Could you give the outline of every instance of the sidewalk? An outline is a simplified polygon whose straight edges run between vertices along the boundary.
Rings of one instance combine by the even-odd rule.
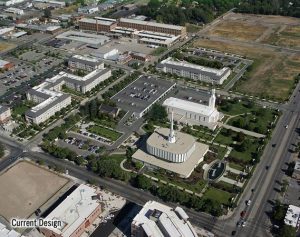
[[[232,131],[238,132],[242,132],[247,135],[259,138],[264,138],[265,136],[265,135],[254,132],[239,128],[225,124],[221,123],[219,123],[219,126],[221,126],[227,129],[234,130]]]

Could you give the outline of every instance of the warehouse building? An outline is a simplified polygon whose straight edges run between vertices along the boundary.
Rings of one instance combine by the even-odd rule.
[[[93,224],[95,220],[102,212],[101,204],[99,200],[101,195],[93,188],[83,184],[81,184],[62,202],[44,219],[51,220],[61,221],[62,225],[56,228],[52,227],[46,228],[41,228],[41,232],[43,233],[45,237],[79,237],[85,232],[86,228]]]
[[[136,215],[131,224],[131,237],[144,237],[148,236],[163,237],[168,236],[177,237],[197,237],[198,235],[189,221],[189,218],[185,211],[180,207],[172,208],[163,204],[153,201],[148,201],[137,215]]]
[[[193,80],[197,80],[209,83],[217,84],[221,84],[227,79],[231,72],[230,68],[226,67],[219,69],[210,68],[182,61],[175,60],[170,57],[162,61],[157,65],[157,69],[162,71],[163,72],[168,73],[175,74],[178,76],[189,78]]]
[[[174,36],[180,35],[181,37],[185,37],[186,35],[186,27],[173,25],[169,24],[165,24],[147,21],[138,20],[136,19],[120,18],[118,24],[118,26],[127,28],[136,29],[140,31],[147,31],[158,32],[171,35],[176,35]]]
[[[3,124],[7,122],[11,119],[11,112],[10,108],[6,106],[0,105],[0,124]]]
[[[24,10],[16,8],[11,7],[6,9],[5,8],[5,12],[14,14],[19,15],[23,15],[24,14]]]
[[[0,0],[0,5],[9,6],[24,2],[26,0],[2,0],[1,2]]]
[[[74,70],[82,70],[90,72],[95,70],[98,69],[104,69],[104,63],[98,59],[93,57],[77,55],[73,55],[68,61],[68,67]]]
[[[98,6],[86,6],[78,8],[78,13],[85,14],[92,14],[99,11],[99,10]]]
[[[175,115],[175,120],[178,122],[191,125],[200,125],[205,126],[213,130],[217,127],[218,121],[222,118],[222,114],[219,113],[215,107],[216,96],[215,95],[215,91],[213,88],[211,95],[209,99],[209,103],[210,104],[206,105],[172,97],[168,98],[163,102],[163,106],[166,107],[167,111],[169,114],[173,112]]]
[[[109,32],[114,29],[117,25],[117,23],[112,21],[107,20],[99,18],[95,19],[88,18],[84,18],[78,21],[79,29],[82,30],[92,31],[101,32],[101,31],[105,32]]]

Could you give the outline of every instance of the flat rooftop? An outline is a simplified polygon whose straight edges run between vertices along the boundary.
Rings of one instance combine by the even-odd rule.
[[[155,22],[139,20],[135,19],[121,18],[120,17],[120,22],[132,23],[133,24],[145,25],[157,27],[161,28],[165,28],[179,30],[181,30],[185,27],[181,26],[174,25],[168,24],[164,24]]]
[[[209,116],[215,112],[217,110],[205,105],[193,102],[186,100],[170,97],[171,98],[167,98],[163,103],[163,107],[164,106],[174,107],[185,111],[191,111],[195,113],[200,114],[207,116]]]
[[[156,157],[151,155],[145,151],[141,149],[139,149],[134,153],[132,157],[135,159],[148,164],[170,171],[179,175],[186,178],[190,176],[196,166],[200,163],[202,159],[209,149],[209,146],[205,144],[196,142],[195,145],[195,150],[192,154],[185,162],[181,163],[172,163],[162,159],[160,159]]]
[[[288,225],[292,226],[296,228],[300,227],[299,226],[300,214],[300,207],[295,206],[293,205],[289,205],[284,221],[285,224]]]
[[[229,68],[227,67],[223,67],[222,69],[218,69],[206,67],[184,61],[175,60],[170,57],[160,62],[161,65],[166,65],[173,66],[178,69],[185,68],[188,70],[190,70],[193,72],[199,71],[208,73],[213,74],[217,76],[222,76],[225,72],[229,70]]]
[[[82,184],[73,191],[73,192],[48,215],[45,219],[54,220],[59,220],[63,222],[63,226],[56,228],[48,228],[60,235],[60,234],[64,237],[69,237],[92,213],[100,204],[98,199],[92,199],[92,197],[97,195],[96,190],[93,188],[83,184]]]
[[[112,97],[112,100],[116,102],[117,106],[124,110],[139,113],[157,101],[165,92],[169,90],[177,84],[166,80],[159,79],[155,77],[147,76],[141,76],[118,93]]]
[[[67,31],[55,37],[58,39],[64,39],[82,42],[85,43],[95,45],[100,44],[104,44],[104,43],[109,41],[110,40],[109,37],[102,35],[93,34],[76,31]]]
[[[8,222],[13,217],[24,218],[28,218],[39,208],[55,195],[60,192],[69,181],[68,179],[55,173],[27,161],[20,161],[0,174],[0,187],[1,193],[5,194],[5,198],[2,196],[0,204],[0,216],[4,217]]]
[[[81,18],[83,19],[79,20],[79,22],[87,23],[96,24],[103,25],[107,25],[109,26],[115,23],[115,22],[104,20],[99,19],[87,18]]]
[[[188,220],[187,221],[188,217],[184,210],[180,207],[175,208],[175,209],[155,201],[148,201],[141,210],[135,217],[132,222],[137,226],[141,226],[145,231],[147,236],[164,237],[164,232],[168,232],[168,236],[177,237],[197,237],[197,234]]]
[[[174,143],[169,143],[168,138],[170,130],[171,129],[165,128],[157,128],[151,135],[148,139],[147,142],[150,146],[155,147],[162,150],[178,154],[187,153],[195,143],[195,139],[193,136],[177,131],[175,131],[176,142]]]

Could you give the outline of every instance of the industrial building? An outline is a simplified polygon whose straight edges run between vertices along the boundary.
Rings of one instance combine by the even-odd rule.
[[[102,59],[116,60],[119,56],[119,52],[118,49],[113,48],[109,47],[104,47],[106,46],[102,47],[92,52],[91,54],[96,57]]]
[[[0,124],[3,124],[7,122],[11,119],[11,110],[10,108],[6,106],[0,105]]]
[[[79,29],[82,30],[92,31],[101,32],[101,31],[105,32],[109,32],[114,29],[117,25],[117,23],[116,22],[111,20],[107,20],[107,18],[98,18],[94,19],[88,18],[82,18],[82,19],[78,21]]]
[[[146,236],[161,237],[169,236],[176,237],[197,237],[198,235],[189,221],[189,218],[185,211],[180,207],[172,208],[163,204],[153,201],[148,201],[137,215],[136,215],[131,224],[131,237],[142,237]]]
[[[69,68],[76,70],[82,70],[90,72],[95,70],[98,69],[104,69],[104,63],[98,59],[93,57],[77,55],[73,55],[68,61],[68,64]]]
[[[3,237],[26,237],[22,235],[14,230],[7,229],[5,225],[3,225],[0,221],[0,236]]]
[[[227,79],[231,72],[230,68],[226,67],[224,67],[221,69],[208,68],[208,67],[201,66],[183,61],[181,61],[175,60],[170,57],[162,61],[157,65],[157,69],[162,71],[163,72],[168,73],[175,74],[178,76],[185,77],[193,80],[216,84],[221,84]]]
[[[146,150],[139,149],[132,156],[133,160],[141,162],[146,165],[149,169],[153,169],[160,168],[173,173],[177,174],[183,178],[188,178],[197,166],[199,163],[203,161],[205,155],[209,149],[208,145],[196,142],[195,138],[191,135],[176,131],[174,131],[173,126],[173,113],[172,113],[170,130],[166,128],[157,128],[149,137],[146,142]]]
[[[53,8],[62,8],[66,6],[66,5],[65,1],[48,0],[33,0],[33,2],[32,2],[34,7],[40,9],[45,9],[50,7]]]
[[[101,203],[99,202],[100,194],[93,188],[83,184],[81,184],[47,216],[44,218],[48,220],[53,220],[60,221],[64,224],[56,228],[52,227],[46,228],[41,228],[41,232],[47,237],[79,237],[84,233],[86,228],[93,224],[94,220],[102,213]]]
[[[293,205],[289,205],[287,212],[285,216],[284,223],[287,225],[289,225],[297,229],[297,230],[299,229],[300,219],[300,207],[295,206]]]
[[[91,90],[95,87],[100,83],[105,80],[111,76],[111,69],[97,69],[82,77],[63,72],[49,79],[47,79],[41,84],[33,88],[26,93],[27,99],[39,104],[25,113],[26,120],[31,123],[39,124],[47,120],[57,112],[71,104],[71,96],[60,92],[64,85],[67,87],[80,92],[85,93]]]
[[[123,27],[127,28],[136,29],[140,31],[146,31],[157,32],[172,35],[184,37],[186,36],[186,27],[173,25],[169,24],[165,24],[147,21],[138,20],[136,19],[120,18],[118,24],[119,27]]]
[[[213,89],[211,95],[209,99],[209,103],[210,104],[206,105],[172,97],[168,98],[163,102],[163,106],[166,107],[168,113],[175,113],[175,120],[178,122],[191,125],[200,125],[205,126],[213,130],[217,127],[217,123],[222,117],[215,107],[216,96],[215,95],[215,89]]]
[[[76,41],[87,44],[94,45],[102,45],[110,41],[109,37],[102,35],[93,34],[70,30],[70,31],[63,32],[63,33],[57,36],[56,35],[56,39],[60,39]]]

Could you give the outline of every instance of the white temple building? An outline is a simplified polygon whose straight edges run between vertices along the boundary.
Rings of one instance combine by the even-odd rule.
[[[171,172],[175,173],[184,178],[188,178],[199,163],[203,161],[205,155],[209,149],[209,146],[205,144],[199,143],[196,140],[193,136],[178,131],[174,131],[173,124],[173,112],[171,118],[171,124],[170,129],[166,128],[157,128],[150,136],[147,140],[146,145],[146,151],[140,149],[135,152],[132,157],[134,161],[135,160],[141,162],[147,166],[151,168],[161,168]]]
[[[215,93],[215,89],[213,89],[211,95],[209,99],[209,104],[207,105],[197,103],[185,100],[172,97],[168,98],[163,102],[163,106],[166,107],[168,113],[174,112],[174,120],[181,123],[192,125],[200,125],[205,126],[213,130],[217,127],[218,121],[224,116],[215,108],[216,98]]]

